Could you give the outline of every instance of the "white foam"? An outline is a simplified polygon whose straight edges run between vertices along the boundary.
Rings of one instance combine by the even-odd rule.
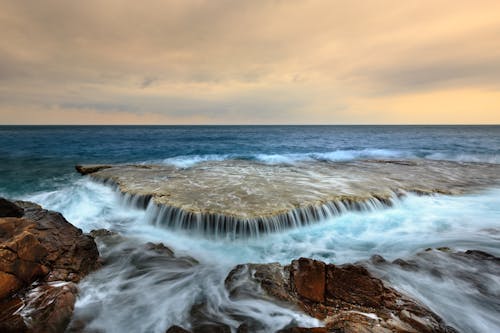
[[[171,231],[153,226],[149,222],[145,211],[122,205],[123,201],[107,186],[82,179],[66,188],[56,191],[38,194],[25,198],[39,203],[46,208],[61,211],[69,221],[86,231],[97,228],[115,229],[141,243],[148,241],[162,242],[171,247],[180,255],[185,254],[195,257],[202,263],[196,269],[176,271],[153,262],[144,276],[132,274],[138,269],[125,257],[115,266],[110,266],[98,272],[81,285],[81,298],[77,304],[77,310],[83,312],[98,308],[102,313],[93,314],[92,327],[103,329],[107,332],[118,332],[128,328],[136,332],[164,332],[169,325],[185,323],[187,310],[200,299],[209,301],[211,314],[234,328],[237,324],[228,313],[228,309],[238,309],[249,317],[262,319],[269,331],[289,321],[314,326],[312,319],[271,303],[244,301],[236,302],[229,298],[223,286],[223,281],[228,271],[237,264],[251,262],[274,262],[288,263],[293,259],[303,256],[340,264],[369,258],[372,254],[380,254],[388,259],[406,258],[428,247],[448,246],[457,250],[478,249],[500,256],[500,223],[500,189],[467,196],[439,196],[422,197],[410,195],[389,209],[350,213],[316,224],[255,239],[240,240],[224,239],[213,240],[179,231]],[[439,308],[439,314],[450,321],[461,319],[477,322],[470,327],[483,328],[487,331],[499,331],[500,325],[491,314],[478,306],[483,296],[471,285],[454,286],[454,276],[450,276],[447,285],[426,281],[426,277],[409,273],[397,280],[414,295],[432,308]],[[490,287],[500,289],[498,279]],[[454,299],[460,307],[453,306]],[[177,277],[169,281],[168,276]]]

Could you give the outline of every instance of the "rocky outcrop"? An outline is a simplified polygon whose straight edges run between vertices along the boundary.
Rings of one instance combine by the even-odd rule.
[[[76,283],[87,274],[98,267],[98,259],[99,253],[92,237],[83,234],[81,230],[68,223],[61,214],[43,209],[35,204],[20,202],[15,204],[4,199],[0,199],[0,258],[0,332],[62,332],[70,320],[77,292]]]
[[[206,234],[217,235],[233,234],[238,237],[250,237],[265,233],[277,232],[319,221],[351,211],[366,211],[392,206],[397,198],[408,193],[415,193],[419,195],[468,193],[500,182],[500,165],[484,163],[460,163],[448,161],[418,160],[402,161],[386,160],[370,160],[332,163],[307,161],[290,164],[272,165],[242,160],[222,161],[206,161],[187,168],[180,168],[170,165],[102,165],[76,166],[78,172],[115,187],[129,204],[148,209],[154,223],[168,227],[193,230]]]
[[[345,265],[339,266],[301,257],[287,266],[276,264],[252,264],[240,265],[231,271],[226,280],[226,287],[230,292],[232,297],[248,297],[248,283],[257,283],[267,295],[278,300],[298,307],[313,317],[320,319],[325,323],[326,331],[347,333],[364,332],[378,333],[395,332],[438,332],[449,333],[455,331],[451,328],[446,326],[438,316],[422,305],[391,288],[387,286],[380,280],[372,276],[364,267],[357,265]],[[313,330],[294,328],[284,332],[321,332],[320,329]]]
[[[76,165],[75,167],[76,171],[83,175],[87,175],[93,173],[94,173],[107,168],[111,168],[111,166],[107,165],[84,165],[86,166],[80,165]]]

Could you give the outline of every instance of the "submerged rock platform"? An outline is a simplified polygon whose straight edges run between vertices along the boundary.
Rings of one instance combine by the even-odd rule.
[[[473,192],[500,182],[500,166],[496,164],[425,160],[368,160],[345,162],[299,162],[295,164],[265,164],[246,160],[205,161],[186,169],[168,165],[98,165],[76,166],[78,172],[116,187],[131,203],[150,210],[155,223],[183,229],[195,229],[205,233],[219,234],[256,235],[262,233],[273,232],[314,222],[352,210],[359,211],[391,206],[398,197],[412,192],[420,195],[435,194],[460,194]]]

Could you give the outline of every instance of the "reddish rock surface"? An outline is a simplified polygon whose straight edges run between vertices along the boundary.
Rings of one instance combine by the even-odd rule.
[[[438,316],[422,305],[391,288],[387,286],[380,280],[372,276],[364,267],[356,265],[346,265],[338,266],[304,258],[292,261],[290,266],[282,266],[278,264],[254,264],[240,265],[231,271],[226,280],[226,286],[232,295],[241,295],[246,283],[258,283],[267,294],[291,305],[297,306],[313,317],[323,320],[326,328],[288,328],[281,332],[298,332],[379,333],[396,332],[447,333],[456,332],[451,328],[446,326]]]
[[[302,258],[298,260],[293,261],[290,270],[292,287],[298,294],[307,299],[316,302],[323,302],[325,295],[325,280],[326,276],[325,271],[325,263],[319,261]]]
[[[77,292],[76,283],[87,274],[98,267],[98,250],[92,237],[83,234],[81,230],[68,223],[61,214],[43,209],[38,205],[22,202],[16,204],[0,198],[0,260],[0,332],[63,332],[71,317]]]

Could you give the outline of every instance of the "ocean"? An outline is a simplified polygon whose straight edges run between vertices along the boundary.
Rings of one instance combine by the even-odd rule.
[[[448,247],[454,251],[481,250],[500,257],[500,188],[494,185],[472,193],[453,196],[442,195],[420,196],[410,193],[391,207],[363,212],[353,211],[306,226],[246,239],[212,238],[182,230],[174,230],[151,223],[146,211],[130,205],[111,187],[79,175],[74,168],[76,164],[158,164],[186,168],[208,161],[244,160],[255,163],[292,165],[303,161],[336,163],[363,160],[439,160],[500,164],[500,126],[0,126],[0,196],[36,202],[45,208],[59,211],[72,223],[86,232],[104,227],[122,234],[130,248],[147,241],[162,242],[178,253],[195,258],[201,264],[182,270],[152,263],[137,277],[134,255],[124,258],[116,255],[120,249],[99,243],[102,256],[114,259],[104,268],[85,279],[80,285],[81,293],[76,305],[75,316],[88,322],[88,328],[108,332],[163,332],[173,324],[187,326],[190,308],[203,301],[213,316],[232,327],[239,327],[232,311],[237,308],[240,316],[262,321],[262,332],[271,332],[291,322],[303,325],[319,325],[315,319],[265,300],[247,302],[231,300],[224,288],[224,278],[236,264],[279,262],[285,264],[299,257],[309,257],[337,264],[368,260],[375,253],[389,260],[413,258],[427,248]],[[419,300],[445,319],[447,323],[463,332],[500,332],[500,277],[444,258],[432,263],[447,272],[439,277],[430,274],[396,271],[378,272],[395,287]],[[465,273],[473,275],[477,281],[473,283],[463,277]],[[489,293],[478,292],[477,283],[483,284]]]

